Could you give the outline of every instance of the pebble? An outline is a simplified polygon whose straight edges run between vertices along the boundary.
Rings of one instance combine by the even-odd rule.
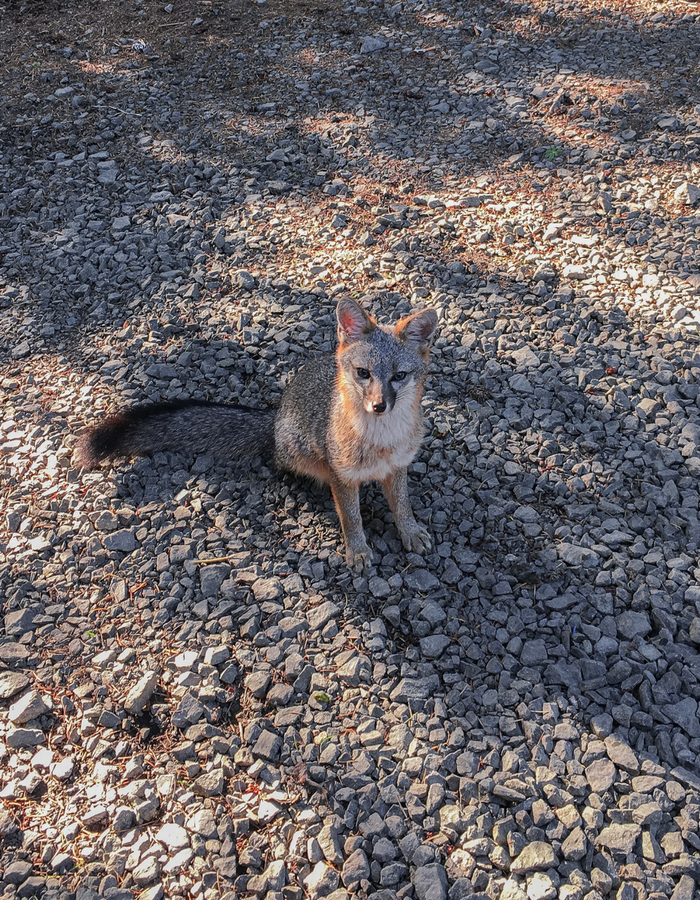
[[[545,870],[556,866],[558,862],[556,852],[552,846],[542,841],[531,841],[513,861],[510,867],[512,873],[517,874],[523,874],[540,870]]]
[[[609,826],[603,829],[597,837],[596,841],[597,845],[607,848],[613,853],[625,855],[631,853],[641,832],[640,826],[636,824],[622,824],[618,823]]]

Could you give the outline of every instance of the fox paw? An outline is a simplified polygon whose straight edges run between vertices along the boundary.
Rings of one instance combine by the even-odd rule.
[[[422,555],[430,551],[432,544],[432,539],[426,527],[415,522],[403,531],[401,536],[405,549]]]
[[[359,574],[363,572],[371,563],[372,553],[368,545],[366,543],[355,548],[346,547],[346,561],[349,568]]]

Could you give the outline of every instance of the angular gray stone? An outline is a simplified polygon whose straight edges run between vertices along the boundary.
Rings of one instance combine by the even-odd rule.
[[[398,854],[397,848],[389,838],[385,837],[379,837],[374,843],[372,851],[372,857],[382,863],[386,863],[395,859]]]
[[[695,617],[691,622],[689,629],[689,636],[691,641],[696,645],[700,645],[700,617]]]
[[[194,793],[200,796],[207,797],[217,796],[223,793],[226,785],[226,781],[221,770],[216,769],[197,778],[193,785]]]
[[[383,49],[387,46],[386,41],[382,36],[366,36],[363,40],[359,51],[363,54],[376,52]]]
[[[257,602],[273,601],[282,595],[284,591],[282,580],[278,577],[272,577],[268,578],[261,578],[254,582],[252,586],[252,591]]]
[[[200,835],[206,840],[216,839],[217,835],[217,825],[216,820],[211,810],[206,809],[199,810],[187,820],[186,825],[188,830]]]
[[[338,888],[340,878],[337,872],[324,861],[319,861],[312,870],[306,877],[303,882],[306,888],[308,896],[311,900],[326,897]]]
[[[115,832],[118,834],[125,832],[134,827],[136,820],[136,816],[134,812],[130,807],[122,806],[116,809],[112,818],[111,824]]]
[[[569,565],[576,566],[592,567],[597,566],[600,560],[599,554],[590,548],[583,547],[569,543],[563,542],[558,546],[557,551],[560,558]]]
[[[214,597],[219,593],[222,585],[231,574],[231,566],[224,564],[201,565],[199,569],[200,588],[205,598]]]
[[[391,693],[391,699],[396,702],[403,703],[413,700],[424,700],[431,696],[435,691],[439,689],[439,677],[436,675],[423,678],[403,678]]]
[[[14,636],[21,635],[33,630],[33,623],[38,611],[35,609],[22,609],[14,610],[5,614],[4,618],[5,634]]]
[[[438,659],[446,649],[452,642],[448,636],[440,634],[430,635],[420,639],[420,647],[422,655],[428,659]]]
[[[388,582],[385,579],[378,576],[374,576],[369,579],[369,590],[371,595],[377,599],[385,599],[392,593],[392,589]]]
[[[8,715],[11,722],[17,725],[22,725],[49,712],[51,708],[44,700],[37,690],[31,690],[18,699],[10,706]]]
[[[307,610],[307,619],[311,630],[316,631],[321,629],[333,618],[337,617],[341,611],[340,607],[331,601],[327,601],[311,609]]]
[[[279,707],[286,706],[291,700],[294,694],[294,688],[290,685],[281,682],[274,685],[268,692],[266,698],[272,707]]]
[[[173,713],[172,718],[173,725],[178,728],[184,729],[191,725],[195,724],[201,719],[205,712],[203,704],[192,694],[188,693],[182,699]]]
[[[231,279],[233,285],[240,287],[247,290],[253,290],[256,284],[254,276],[246,270],[241,269],[234,274]]]
[[[293,639],[299,634],[308,630],[309,626],[307,620],[294,616],[286,616],[279,621],[278,625],[282,632],[283,638]]]
[[[369,660],[361,655],[349,660],[338,668],[337,673],[340,680],[351,687],[358,687],[364,675],[369,675]]]
[[[6,884],[18,885],[25,881],[31,875],[32,869],[32,863],[22,860],[16,860],[5,867],[3,880]]]
[[[634,751],[625,743],[619,739],[613,736],[608,736],[605,740],[606,751],[611,761],[617,766],[629,772],[634,775],[638,774],[640,770],[640,763]]]
[[[11,840],[21,833],[18,823],[10,811],[6,808],[0,807],[0,838]]]
[[[696,791],[700,791],[700,776],[688,770],[681,766],[678,766],[671,770],[671,775],[679,781],[692,788]],[[677,800],[680,798],[674,798]]]
[[[0,701],[9,700],[18,693],[30,683],[29,679],[24,673],[5,670],[0,671]]]
[[[695,880],[689,875],[685,874],[681,876],[676,885],[671,896],[671,900],[693,900],[693,898],[695,887]]]
[[[663,813],[659,804],[654,801],[644,803],[632,810],[632,822],[643,827],[648,826],[658,826],[663,821]]]
[[[128,553],[136,549],[138,545],[134,532],[129,529],[123,529],[111,533],[104,536],[103,541],[105,548],[110,551],[116,551]]]
[[[414,591],[421,592],[427,592],[440,586],[440,581],[434,574],[426,569],[420,568],[409,572],[404,575],[404,582],[407,588]]]
[[[18,749],[24,747],[31,747],[36,746],[44,742],[46,738],[43,732],[39,729],[18,728],[6,735],[6,740],[7,746],[13,749]]]
[[[617,774],[614,763],[609,759],[601,758],[589,763],[585,768],[585,775],[593,793],[600,794],[608,790],[614,782]]]
[[[163,824],[155,836],[156,840],[163,844],[170,852],[177,851],[190,846],[190,840],[187,831],[181,826],[174,823]]]
[[[248,675],[245,680],[245,686],[251,693],[255,697],[259,699],[265,695],[271,680],[271,672],[266,670],[261,671],[253,672]]]
[[[82,814],[82,823],[89,828],[97,828],[101,826],[101,824],[107,821],[109,817],[109,810],[103,805],[99,804],[95,804]]]
[[[581,859],[586,855],[587,847],[587,840],[581,827],[575,827],[563,841],[561,849],[562,854],[567,861],[577,861]]]
[[[160,875],[160,865],[156,857],[151,856],[142,861],[134,870],[132,874],[135,885],[142,888],[154,883]]]
[[[650,632],[652,627],[647,613],[643,611],[626,610],[616,617],[617,630],[621,636],[628,640],[633,640],[636,636],[644,637]]]
[[[287,882],[287,872],[285,860],[273,860],[264,871],[262,874],[265,882],[265,887],[267,891],[280,892]]]
[[[340,840],[337,829],[332,825],[325,825],[317,835],[317,839],[326,860],[334,866],[340,866],[343,862],[343,854]]]
[[[700,737],[700,717],[698,713],[698,703],[693,697],[687,697],[682,700],[673,704],[664,704],[663,711],[674,723],[678,725],[692,738]]]
[[[342,881],[345,887],[351,891],[355,891],[359,886],[361,880],[369,878],[370,872],[370,866],[365,852],[361,848],[356,850],[348,857],[343,866],[341,876]]]
[[[611,734],[613,727],[613,718],[607,713],[602,713],[591,718],[591,729],[596,736],[602,739],[606,738]]]
[[[692,183],[685,180],[674,192],[674,198],[685,205],[694,206],[700,201],[700,188]]]
[[[158,674],[155,672],[146,672],[137,683],[129,692],[124,702],[124,709],[131,715],[140,715],[145,709],[153,694],[158,683]]]
[[[551,845],[542,841],[533,841],[525,847],[512,863],[510,869],[512,874],[523,874],[540,870],[544,870],[558,866],[558,857]]]
[[[412,876],[412,881],[417,900],[446,900],[448,893],[448,880],[445,867],[438,863],[431,863],[416,868]]]
[[[382,836],[386,831],[386,826],[381,816],[377,813],[371,813],[368,817],[361,822],[359,826],[359,830],[365,838],[372,839]]]
[[[544,640],[538,639],[525,641],[520,654],[520,661],[523,665],[530,666],[534,666],[545,663],[548,658],[546,647]]]
[[[282,744],[282,740],[280,736],[264,728],[258,738],[252,750],[253,755],[274,762],[279,760]]]
[[[611,851],[620,855],[627,855],[633,851],[636,841],[641,832],[641,826],[634,824],[625,824],[615,823],[603,829],[595,839],[596,846],[601,846]]]

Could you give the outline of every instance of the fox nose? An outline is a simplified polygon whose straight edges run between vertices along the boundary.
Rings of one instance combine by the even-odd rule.
[[[381,401],[379,402],[374,402],[372,405],[373,412],[377,414],[381,414],[385,412],[387,407],[387,402]]]

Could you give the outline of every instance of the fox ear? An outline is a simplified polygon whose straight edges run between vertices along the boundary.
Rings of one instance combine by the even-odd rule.
[[[340,300],[337,307],[338,333],[338,343],[347,345],[356,342],[376,328],[376,322],[353,300],[347,297]]]
[[[395,327],[395,336],[413,350],[418,353],[426,353],[429,348],[437,326],[438,320],[436,312],[431,309],[422,309],[400,320]]]

